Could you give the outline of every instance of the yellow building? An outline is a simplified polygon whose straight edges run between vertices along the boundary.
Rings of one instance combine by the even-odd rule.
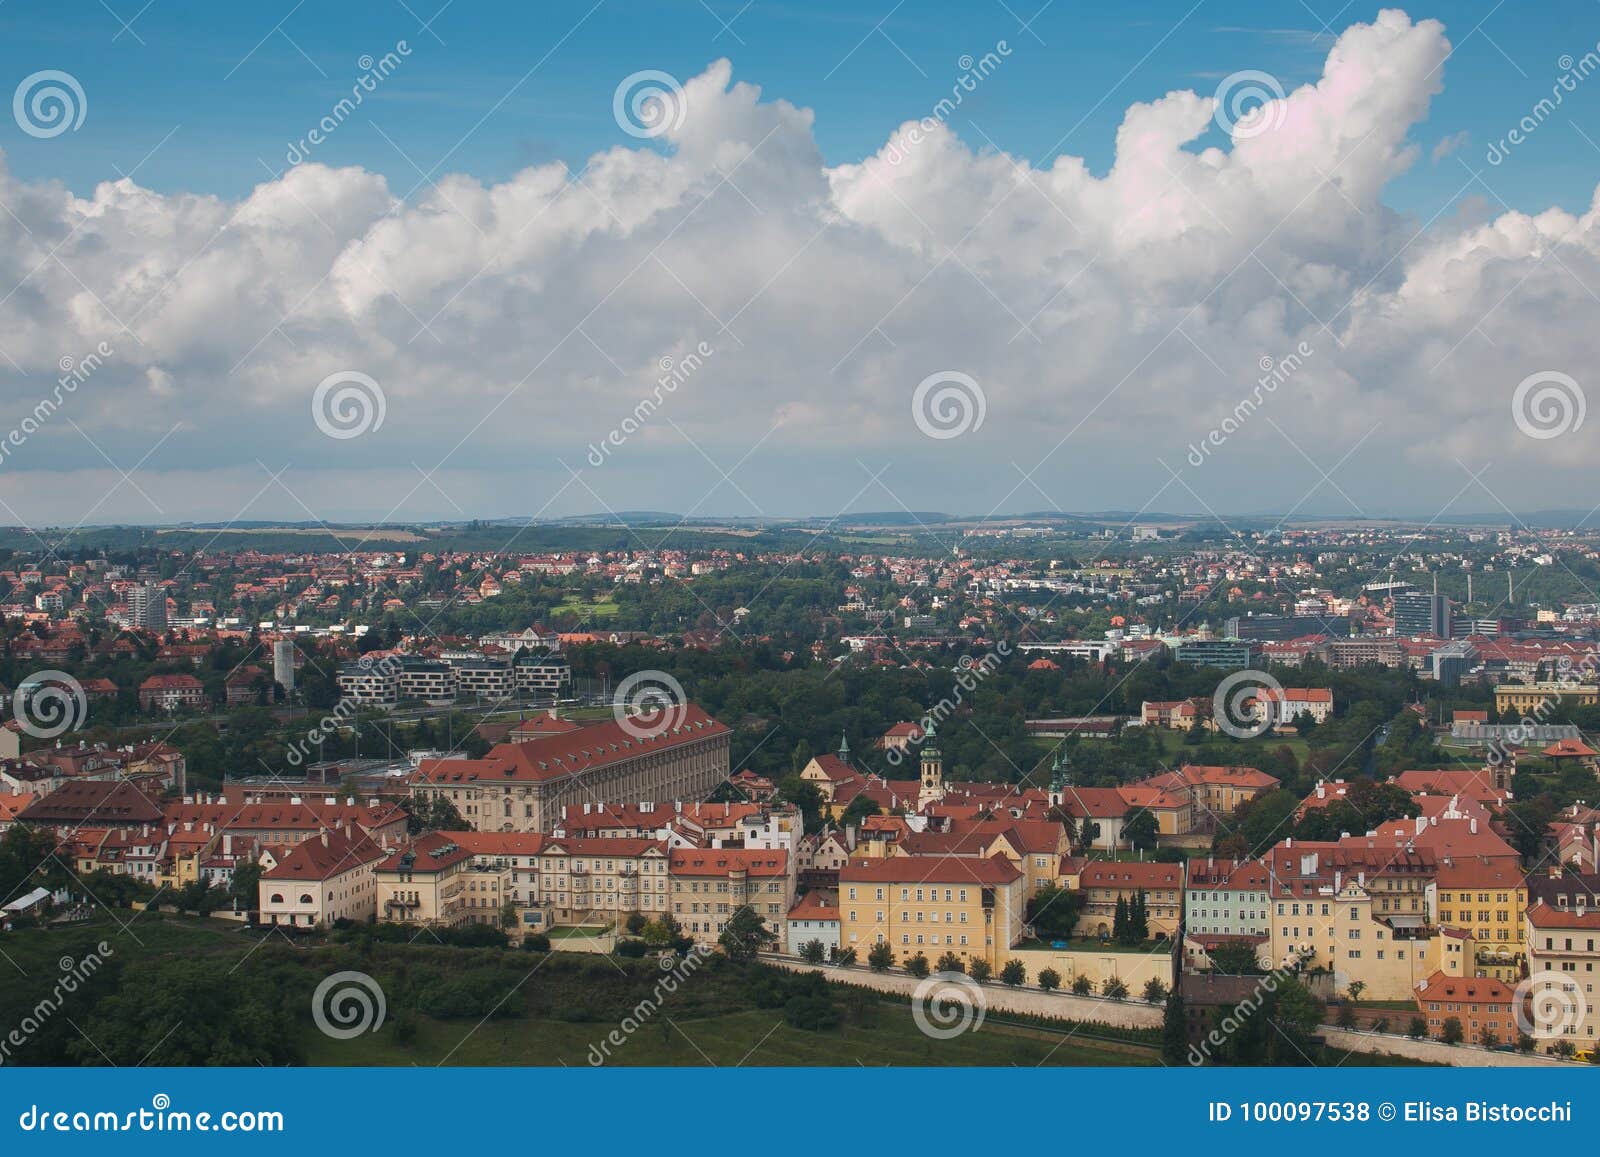
[[[553,924],[609,923],[615,926],[635,912],[653,920],[669,909],[666,844],[661,840],[632,838],[547,837],[539,856],[537,904],[549,911]]]
[[[1471,936],[1473,957],[1466,975],[1492,978],[1511,983],[1519,981],[1526,949],[1524,916],[1528,901],[1528,887],[1519,869],[1481,857],[1466,857],[1441,863],[1437,869],[1434,917],[1441,927],[1459,929]]]
[[[1427,918],[1426,897],[1435,872],[1431,852],[1398,848],[1386,850],[1334,843],[1283,841],[1268,854],[1269,932],[1266,963],[1278,967],[1331,969],[1336,988],[1342,991],[1355,981],[1365,985],[1364,1000],[1411,1000],[1416,985],[1438,969],[1457,976],[1464,966],[1465,937],[1439,937]]]
[[[391,854],[374,868],[377,892],[376,905],[379,920],[427,926],[454,927],[476,921],[468,903],[468,882],[473,875],[474,852],[458,844],[447,833],[435,832],[421,836]]]
[[[1091,860],[1078,867],[1076,879],[1084,900],[1075,930],[1079,936],[1108,938],[1115,930],[1115,914],[1119,900],[1127,904],[1143,893],[1150,939],[1169,939],[1176,936],[1183,912],[1184,868],[1182,864],[1143,862]]]
[[[1537,718],[1548,712],[1556,705],[1566,706],[1591,705],[1600,702],[1600,685],[1564,682],[1541,682],[1528,684],[1503,684],[1495,688],[1495,709],[1504,717],[1508,712],[1518,716],[1533,715]]]
[[[862,959],[876,944],[889,944],[899,964],[921,951],[933,965],[947,950],[965,961],[982,958],[998,970],[1022,935],[1025,900],[1025,874],[1000,854],[987,859],[934,856],[897,855],[873,859],[855,857],[840,870],[840,948],[855,948]]]
[[[716,945],[733,911],[747,905],[763,918],[769,931],[782,938],[785,916],[793,905],[794,883],[789,854],[783,850],[674,848],[668,864],[672,912],[685,933],[706,946]]]

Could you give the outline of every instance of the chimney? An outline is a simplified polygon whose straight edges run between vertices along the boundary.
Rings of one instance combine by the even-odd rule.
[[[329,847],[329,838],[327,829],[323,829],[320,834],[321,843],[324,848]]]
[[[1477,834],[1477,818],[1475,817],[1470,820],[1469,830],[1471,834]]]

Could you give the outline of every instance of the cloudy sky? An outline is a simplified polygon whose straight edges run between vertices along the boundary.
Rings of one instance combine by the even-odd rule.
[[[657,509],[705,515],[829,515],[844,510],[1105,510],[1430,516],[1593,506],[1597,417],[1585,421],[1600,306],[1600,8],[1577,2],[1512,13],[1485,1],[1399,10],[1317,2],[1278,8],[1269,27],[1235,3],[1128,4],[1091,17],[1063,2],[937,4],[617,3],[354,5],[333,18],[310,5],[104,7],[15,0],[0,11],[0,81],[13,98],[0,138],[0,521],[33,525],[235,519],[424,519]]]

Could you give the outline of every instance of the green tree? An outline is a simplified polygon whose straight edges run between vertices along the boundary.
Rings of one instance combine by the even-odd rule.
[[[1122,1000],[1127,998],[1129,990],[1126,984],[1120,978],[1114,976],[1104,979],[1101,988],[1102,995],[1112,1000]]]
[[[1013,987],[1021,985],[1025,982],[1027,975],[1027,968],[1020,959],[1012,958],[1007,960],[1000,970],[1000,978],[1003,983]]]
[[[1049,992],[1057,990],[1061,984],[1062,978],[1056,970],[1047,967],[1041,970],[1037,977],[1038,986],[1043,990]]]
[[[737,963],[747,963],[755,960],[761,951],[771,948],[777,941],[777,935],[767,928],[764,918],[749,904],[739,906],[730,916],[719,939],[719,943],[729,959]]]
[[[980,958],[974,958],[969,967],[970,974],[974,980],[981,982],[989,980],[992,975],[992,968],[987,960]]]
[[[814,939],[801,944],[799,951],[800,957],[809,964],[822,964],[826,956],[826,949],[821,939]]]
[[[1090,995],[1093,991],[1093,983],[1087,975],[1079,974],[1072,980],[1070,987],[1073,993],[1080,996]]]
[[[1264,972],[1259,962],[1256,945],[1247,941],[1225,941],[1211,947],[1208,953],[1212,972],[1227,975],[1258,975]]]
[[[1123,835],[1131,848],[1137,851],[1147,851],[1155,847],[1159,833],[1159,824],[1154,815],[1149,810],[1141,808],[1126,821],[1123,828]]]
[[[960,957],[952,951],[947,951],[939,957],[934,967],[934,971],[962,973],[966,971],[965,965]]]
[[[1189,1046],[1187,1016],[1183,999],[1179,991],[1175,990],[1167,994],[1164,1011],[1162,1034],[1162,1060],[1169,1066],[1176,1066],[1185,1063]]]
[[[1464,1040],[1464,1030],[1461,1020],[1454,1016],[1448,1016],[1443,1022],[1441,1029],[1441,1040],[1448,1045],[1458,1045]]]
[[[1426,1021],[1421,1016],[1415,1016],[1410,1019],[1407,1030],[1407,1036],[1412,1039],[1419,1040],[1426,1037],[1428,1028]]]
[[[905,969],[908,974],[917,978],[926,978],[929,973],[929,964],[927,958],[921,951],[905,961]]]
[[[1027,905],[1026,922],[1032,929],[1035,936],[1046,941],[1071,939],[1082,908],[1083,898],[1080,892],[1050,885],[1042,889],[1029,899]]]
[[[894,963],[894,954],[888,943],[878,943],[871,948],[868,953],[868,964],[872,971],[881,973],[887,971]]]
[[[1152,977],[1147,982],[1144,987],[1143,993],[1145,1001],[1152,1004],[1161,1003],[1165,1000],[1168,994],[1166,984],[1158,978]]]

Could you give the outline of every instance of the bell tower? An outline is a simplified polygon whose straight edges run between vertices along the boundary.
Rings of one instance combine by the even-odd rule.
[[[942,755],[937,746],[935,728],[930,719],[920,751],[920,775],[919,808],[943,799],[944,792]]]

